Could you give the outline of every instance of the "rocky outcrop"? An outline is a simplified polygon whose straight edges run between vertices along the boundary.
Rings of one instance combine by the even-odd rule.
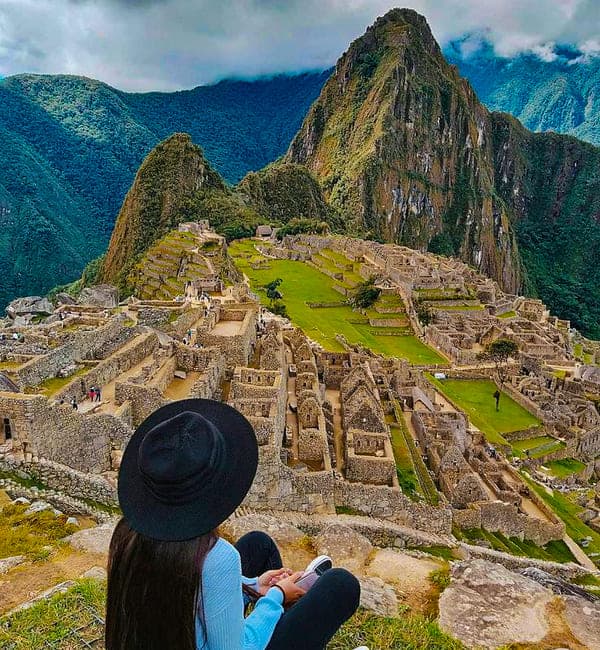
[[[124,284],[128,273],[135,259],[148,249],[151,244],[183,221],[189,220],[189,211],[198,192],[214,190],[225,192],[226,186],[218,173],[214,171],[206,160],[200,147],[193,144],[189,135],[177,133],[158,145],[145,159],[137,174],[134,182],[126,197],[117,219],[105,259],[99,275],[103,282]]]
[[[510,644],[538,644],[542,647],[586,647],[592,650],[600,649],[600,606],[576,595],[557,596],[549,589],[526,576],[512,572],[500,565],[483,560],[471,560],[453,565],[451,583],[442,593],[439,603],[439,620],[441,629],[457,638],[469,647],[486,648],[496,648]]]
[[[29,296],[13,300],[6,308],[6,312],[10,318],[14,319],[19,316],[36,315],[46,316],[52,314],[54,310],[52,303],[47,298],[38,296]]]
[[[516,290],[521,280],[519,256],[506,207],[494,191],[493,143],[489,113],[479,102],[471,88],[445,60],[424,18],[411,10],[392,10],[356,40],[338,62],[334,73],[307,117],[301,130],[289,149],[287,160],[307,165],[320,181],[330,202],[352,221],[355,229],[417,248],[432,246],[442,252],[458,255],[490,275],[501,280],[506,289]]]
[[[78,299],[78,303],[84,305],[89,305],[107,308],[115,308],[118,304],[118,292],[117,288],[111,285],[103,284],[84,288],[79,295]]]

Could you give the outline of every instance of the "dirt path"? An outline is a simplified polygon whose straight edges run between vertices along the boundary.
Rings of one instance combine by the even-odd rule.
[[[336,458],[336,469],[341,472],[344,470],[344,452],[343,429],[341,413],[340,391],[336,389],[326,389],[325,394],[327,400],[331,403],[333,411],[333,417],[334,435]]]
[[[0,578],[0,614],[11,610],[22,603],[30,600],[43,592],[64,581],[78,578],[86,571],[95,566],[106,566],[106,559],[105,555],[83,553],[65,548],[59,550],[56,556],[47,562],[35,563],[27,563],[16,568]]]

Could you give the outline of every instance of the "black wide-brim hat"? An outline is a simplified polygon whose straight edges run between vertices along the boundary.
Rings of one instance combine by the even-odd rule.
[[[171,403],[155,411],[138,427],[124,451],[119,473],[118,492],[122,513],[132,529],[150,538],[165,541],[180,541],[194,538],[214,530],[230,516],[241,503],[252,485],[258,465],[258,446],[253,427],[241,413],[225,403],[206,399],[189,399]]]

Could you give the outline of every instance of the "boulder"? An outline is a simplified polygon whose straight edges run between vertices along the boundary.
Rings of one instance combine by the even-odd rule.
[[[367,569],[367,575],[378,577],[389,583],[393,583],[401,593],[426,592],[432,586],[428,578],[432,572],[441,568],[444,564],[432,558],[418,558],[393,549],[377,549]]]
[[[245,534],[254,531],[262,531],[271,536],[278,546],[287,546],[297,544],[304,540],[306,536],[301,530],[281,520],[271,516],[263,514],[249,514],[229,520],[223,524],[222,528],[232,539],[237,540]]]
[[[355,573],[360,572],[364,567],[373,549],[372,545],[367,538],[348,526],[341,524],[332,524],[326,528],[315,538],[314,543],[317,553],[330,556],[335,566],[342,566]]]
[[[52,506],[48,503],[44,501],[39,500],[33,502],[28,508],[24,514],[31,514],[38,513],[43,511],[52,509]]]
[[[555,598],[551,591],[526,577],[510,571],[501,565],[482,560],[471,560],[453,565],[451,583],[442,593],[439,603],[439,622],[442,629],[460,640],[469,647],[494,648],[514,643],[533,644],[540,642],[547,634],[549,627],[546,617],[546,606]]]
[[[563,596],[565,606],[564,613],[565,618],[573,635],[578,640],[591,650],[600,650],[600,603],[590,603],[585,601],[578,597],[572,596]]]
[[[25,560],[25,556],[21,555],[0,559],[0,575],[6,574],[9,571],[15,567],[21,565]]]
[[[360,605],[364,608],[380,616],[391,617],[396,616],[398,612],[398,600],[393,588],[389,585],[379,578],[375,578],[369,577],[360,579],[361,590]]]
[[[77,303],[74,297],[69,294],[65,292],[60,292],[55,295],[55,300],[58,305],[72,305]]]
[[[19,316],[22,316],[30,314],[37,315],[49,315],[53,313],[54,309],[53,304],[45,297],[33,296],[14,299],[6,308],[7,315],[13,319]]]
[[[84,572],[81,576],[83,578],[93,579],[102,581],[107,579],[107,572],[106,568],[98,566],[94,566]]]
[[[78,304],[107,308],[115,308],[118,304],[118,289],[111,285],[103,284],[84,288],[79,295],[78,300]]]
[[[111,520],[96,527],[80,530],[67,537],[66,541],[77,550],[105,555],[108,555],[110,541],[117,522],[115,520]]]

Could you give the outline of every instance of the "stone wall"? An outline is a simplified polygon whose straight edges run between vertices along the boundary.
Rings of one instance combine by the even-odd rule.
[[[77,377],[64,388],[55,394],[54,398],[57,402],[61,399],[68,400],[74,396],[78,401],[85,396],[90,386],[102,387],[143,360],[157,349],[159,344],[157,335],[153,332],[141,335],[134,340],[132,345],[118,351],[108,358],[98,364],[82,377]]]
[[[0,397],[0,418],[9,418],[17,447],[27,446],[27,451],[37,457],[60,463],[84,472],[99,473],[110,469],[110,457],[111,445],[124,446],[132,434],[132,430],[121,420],[111,415],[105,414],[86,415],[74,410],[68,405],[51,405],[45,397],[2,393]]]
[[[100,476],[91,476],[61,464],[40,459],[28,462],[7,457],[0,457],[0,471],[28,477],[53,490],[58,491],[79,499],[88,499],[109,506],[117,506],[117,489]]]
[[[382,486],[365,485],[357,483],[353,484],[339,478],[335,483],[335,505],[352,509],[366,515],[391,521],[401,525],[442,535],[450,535],[452,527],[452,512],[449,506],[442,506],[436,507],[413,502],[398,489]]]
[[[133,337],[137,330],[123,326],[123,318],[113,318],[106,325],[92,330],[74,332],[69,338],[68,342],[40,357],[33,359],[22,366],[15,371],[16,382],[21,389],[38,385],[47,379],[56,377],[59,371],[84,359],[95,358],[104,354],[104,349],[116,339],[122,340]]]
[[[126,402],[130,404],[131,421],[134,427],[139,426],[144,419],[157,409],[168,403],[168,400],[163,397],[162,391],[154,386],[145,386],[127,382],[117,382],[115,386],[115,403],[120,406]]]
[[[565,533],[565,528],[563,522],[551,522],[536,518],[520,512],[516,506],[498,501],[492,502],[479,502],[464,510],[453,510],[453,522],[459,527],[464,529],[473,528],[482,528],[491,532],[497,532],[509,537],[516,537],[520,539],[527,539],[539,545],[544,545],[551,541],[561,539]]]

